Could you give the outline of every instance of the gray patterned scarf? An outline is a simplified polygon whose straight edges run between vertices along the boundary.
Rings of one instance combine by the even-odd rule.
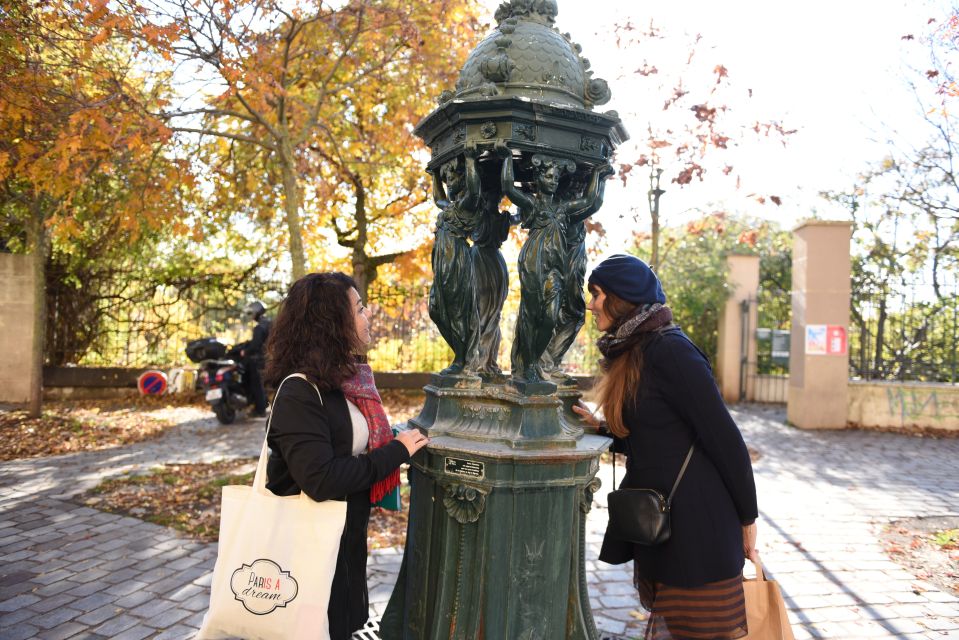
[[[642,304],[622,323],[612,331],[604,334],[597,342],[598,348],[604,357],[601,363],[604,370],[610,361],[629,349],[651,332],[672,326],[673,315],[669,307],[660,303]]]

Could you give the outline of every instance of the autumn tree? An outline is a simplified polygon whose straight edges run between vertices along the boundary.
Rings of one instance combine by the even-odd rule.
[[[889,156],[867,168],[847,190],[823,193],[824,197],[846,208],[853,223],[851,319],[860,341],[868,342],[869,354],[859,344],[852,363],[863,376],[899,376],[918,363],[952,362],[950,351],[955,351],[955,335],[949,335],[948,325],[955,324],[954,311],[959,305],[956,275],[959,271],[959,225],[955,216],[955,186],[943,180],[943,149],[929,145],[915,155]]]
[[[852,362],[862,375],[899,376],[917,362],[952,362],[956,338],[942,333],[938,319],[958,305],[955,276],[959,269],[959,178],[956,165],[959,160],[959,141],[955,108],[959,92],[952,69],[959,53],[959,16],[954,8],[945,15],[929,19],[925,33],[903,34],[900,44],[918,54],[924,48],[929,64],[913,73],[904,89],[916,96],[919,116],[926,124],[925,135],[898,136],[890,130],[891,143],[885,156],[864,167],[847,189],[823,193],[824,197],[846,209],[853,222],[852,321],[859,335],[870,342],[871,354],[860,353]],[[901,308],[908,298],[909,328],[903,324],[907,311]],[[921,282],[930,284],[928,292],[919,291]]]
[[[109,226],[111,242],[137,238],[144,228],[156,229],[174,222],[180,213],[177,192],[190,184],[182,165],[163,154],[170,134],[162,122],[145,114],[145,107],[162,105],[164,83],[146,79],[137,72],[138,52],[117,36],[125,21],[107,9],[105,0],[15,3],[0,11],[0,154],[0,204],[7,248],[32,254],[37,309],[34,321],[33,372],[30,412],[39,416],[41,401],[47,259],[55,247],[83,234],[85,219],[96,219]]]
[[[208,162],[216,169],[218,201],[256,209],[255,218],[266,219],[273,208],[282,208],[294,279],[307,272],[307,250],[303,239],[311,237],[311,223],[322,221],[332,225],[339,243],[351,249],[354,271],[364,285],[375,277],[376,268],[400,255],[403,250],[380,248],[371,231],[388,216],[400,217],[424,198],[425,188],[408,159],[418,146],[410,134],[411,126],[430,109],[429,100],[449,84],[461,53],[456,43],[471,42],[475,20],[472,0],[415,1],[385,0],[352,0],[346,3],[314,1],[296,5],[270,0],[213,1],[200,3],[183,1],[155,6],[145,14],[144,27],[175,23],[182,29],[176,41],[158,46],[205,85],[208,98],[202,105],[185,104],[161,114],[175,131],[223,142],[206,148]]]
[[[726,256],[730,254],[760,255],[760,288],[775,293],[760,310],[760,325],[779,328],[784,319],[788,320],[790,313],[788,292],[791,286],[791,233],[782,230],[773,222],[719,212],[705,213],[702,217],[687,224],[663,227],[662,246],[658,275],[663,283],[675,320],[706,353],[715,356],[717,346],[719,317],[728,296]],[[632,251],[647,255],[652,238],[650,234],[637,233]]]
[[[629,53],[622,83],[636,97],[624,119],[635,122],[647,122],[646,130],[621,149],[619,174],[624,183],[644,180],[647,167],[652,174],[650,189],[650,213],[653,230],[649,245],[653,263],[660,263],[659,210],[654,199],[654,192],[670,184],[684,189],[708,179],[729,180],[739,189],[742,181],[732,159],[735,149],[754,139],[783,145],[794,131],[773,117],[738,112],[734,105],[748,105],[753,90],[735,86],[730,70],[704,44],[704,35],[698,34],[690,38],[667,33],[651,20],[646,27],[630,20],[615,28],[616,45],[625,53]],[[753,191],[745,196],[760,203],[781,204],[780,196]],[[659,173],[666,184],[660,186]]]

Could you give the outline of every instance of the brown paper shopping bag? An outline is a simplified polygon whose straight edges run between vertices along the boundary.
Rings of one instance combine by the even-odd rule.
[[[767,580],[760,562],[754,561],[756,572],[756,579],[744,579],[744,589],[748,630],[747,640],[795,640],[788,618],[785,605],[778,584],[774,581]]]

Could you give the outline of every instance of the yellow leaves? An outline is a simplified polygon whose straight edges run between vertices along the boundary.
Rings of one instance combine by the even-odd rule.
[[[142,138],[139,133],[135,133],[128,137],[126,141],[126,146],[128,150],[134,151],[138,149],[143,146],[143,142]]]
[[[59,239],[67,239],[79,237],[82,233],[82,228],[75,218],[71,216],[56,216],[50,220],[50,231],[53,236]]]
[[[178,220],[174,221],[171,227],[173,233],[178,236],[186,236],[191,230],[190,226],[185,223]]]
[[[247,172],[245,178],[245,189],[247,193],[256,193],[261,181],[259,177],[253,172]]]

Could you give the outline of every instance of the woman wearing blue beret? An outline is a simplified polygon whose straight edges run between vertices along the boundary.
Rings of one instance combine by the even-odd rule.
[[[626,475],[619,488],[654,488],[667,495],[688,460],[671,505],[671,537],[657,545],[645,545],[619,540],[607,531],[599,559],[614,565],[634,560],[635,581],[642,605],[651,612],[645,637],[666,640],[744,638],[747,632],[742,573],[745,558],[755,555],[757,498],[749,454],[739,430],[725,406],[706,357],[673,322],[660,281],[645,263],[629,255],[613,255],[596,267],[588,279],[589,309],[603,334],[598,343],[603,373],[594,393],[606,420],[601,423],[583,404],[574,408],[586,421],[614,439],[613,450],[626,453]]]

